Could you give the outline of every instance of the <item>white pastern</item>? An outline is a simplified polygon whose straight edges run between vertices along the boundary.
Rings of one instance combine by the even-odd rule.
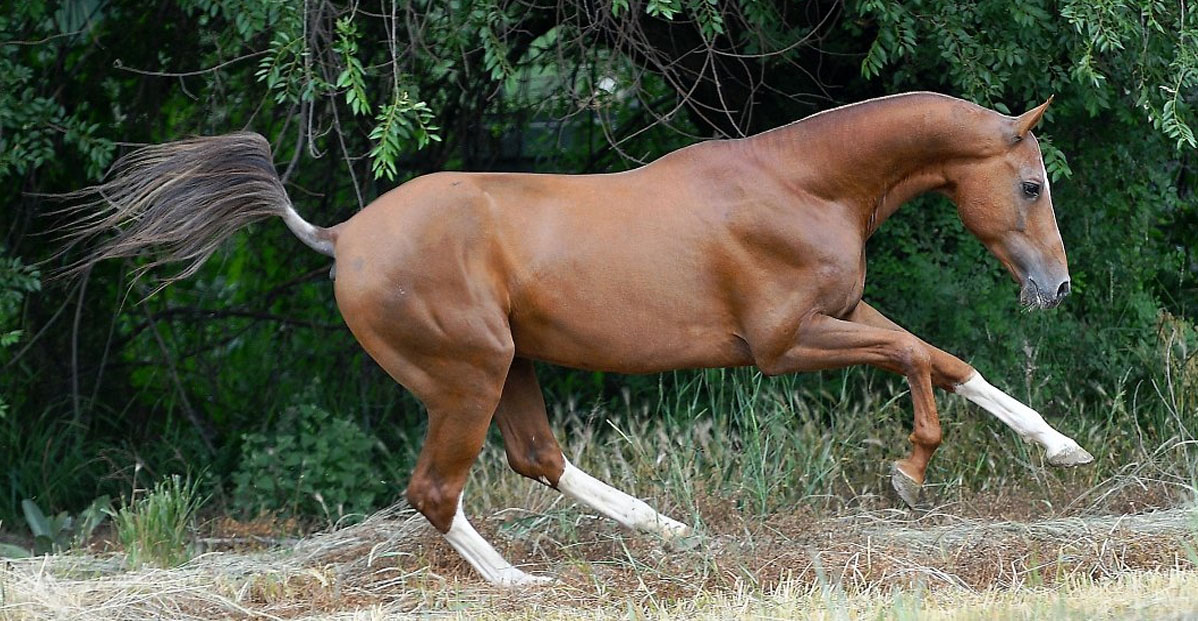
[[[464,515],[460,502],[448,532],[444,536],[453,548],[464,558],[491,584],[508,587],[544,584],[553,582],[552,578],[527,574],[509,563],[477,532]]]
[[[1055,465],[1078,465],[1093,460],[1075,441],[1059,432],[1046,423],[1039,413],[988,383],[980,374],[976,372],[969,380],[955,387],[955,392],[985,409],[1024,438],[1041,445],[1045,450],[1049,462]]]
[[[570,497],[589,506],[603,515],[612,519],[624,526],[658,534],[668,539],[676,539],[688,537],[691,532],[690,527],[657,512],[646,503],[602,482],[573,466],[569,461],[565,459],[565,466],[557,486],[560,491]]]

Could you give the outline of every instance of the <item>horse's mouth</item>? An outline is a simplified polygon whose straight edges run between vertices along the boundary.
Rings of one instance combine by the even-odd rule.
[[[1069,288],[1066,286],[1053,293],[1048,292],[1043,289],[1033,279],[1027,278],[1020,289],[1019,299],[1022,306],[1029,309],[1050,309],[1059,306],[1069,294]]]

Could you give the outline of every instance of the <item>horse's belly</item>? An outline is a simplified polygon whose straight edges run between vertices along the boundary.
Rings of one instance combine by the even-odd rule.
[[[632,334],[606,334],[599,338],[562,331],[555,333],[541,333],[531,337],[518,334],[516,338],[516,355],[522,357],[579,369],[633,374],[652,373],[682,369],[745,366],[753,363],[742,340],[731,335],[715,336],[708,338],[693,338],[683,335],[673,338],[640,339]]]
[[[626,373],[647,373],[686,368],[703,368],[747,365],[752,362],[747,347],[727,323],[684,312],[666,312],[658,308],[622,308],[596,301],[579,300],[558,312],[514,315],[511,326],[517,355],[575,368]]]

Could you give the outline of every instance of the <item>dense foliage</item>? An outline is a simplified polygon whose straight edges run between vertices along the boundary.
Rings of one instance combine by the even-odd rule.
[[[1077,406],[1152,375],[1161,363],[1160,317],[1191,324],[1198,313],[1198,198],[1194,194],[1198,85],[1198,10],[1194,3],[1155,1],[866,0],[796,3],[781,0],[627,0],[531,3],[515,0],[417,0],[345,5],[319,0],[176,0],[152,6],[130,0],[29,0],[0,11],[0,219],[0,521],[20,520],[19,502],[30,497],[49,510],[82,508],[102,492],[116,493],[171,472],[206,470],[213,494],[230,493],[233,506],[317,513],[313,487],[253,490],[253,482],[277,476],[266,451],[338,461],[392,447],[387,463],[343,464],[340,502],[356,511],[389,499],[404,475],[423,418],[417,405],[364,356],[342,325],[332,301],[325,259],[304,249],[277,221],[254,227],[193,277],[147,298],[154,283],[129,281],[130,264],[104,264],[75,282],[43,282],[27,266],[47,259],[51,268],[69,258],[55,257],[53,201],[44,196],[97,181],[114,158],[137,144],[249,128],[268,136],[293,200],[308,219],[325,225],[345,219],[373,197],[414,175],[440,169],[586,172],[624,169],[699,139],[749,134],[843,103],[905,90],[935,90],[1015,113],[1056,94],[1041,131],[1074,280],[1074,297],[1053,313],[1020,314],[1012,284],[941,199],[922,199],[900,211],[872,241],[867,299],[927,340],[977,363],[992,378],[1051,413],[1096,410]],[[628,378],[544,368],[541,375],[551,404],[654,401],[688,377]],[[314,448],[318,424],[357,448]]]

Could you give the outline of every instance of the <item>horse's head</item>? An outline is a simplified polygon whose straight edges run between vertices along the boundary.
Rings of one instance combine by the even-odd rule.
[[[1002,117],[993,125],[999,134],[987,136],[986,154],[954,163],[948,171],[950,195],[956,204],[962,221],[1002,263],[1021,286],[1020,301],[1029,307],[1050,308],[1059,304],[1070,291],[1070,280],[1065,252],[1054,212],[1048,178],[1038,143],[1031,130],[1040,119],[1051,99],[1018,117]]]

